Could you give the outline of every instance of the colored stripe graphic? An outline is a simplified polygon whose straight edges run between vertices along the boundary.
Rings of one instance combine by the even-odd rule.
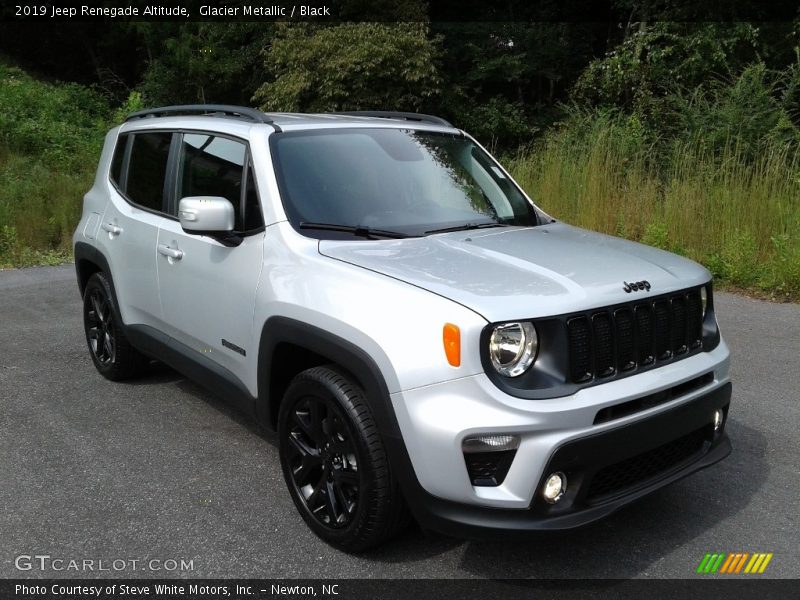
[[[743,553],[736,567],[735,573],[740,573],[741,569],[742,569],[745,562],[749,556],[749,553]]]
[[[749,574],[763,574],[774,555],[773,553],[756,553],[738,552],[736,553],[706,553],[695,571],[699,574],[738,574],[742,573]]]
[[[763,573],[771,560],[773,556],[773,553],[768,553],[765,558],[758,572]]]
[[[712,566],[710,570],[710,573],[716,573],[722,563],[722,562],[726,555],[725,553],[720,553],[717,559]]]
[[[706,553],[703,559],[698,567],[696,572],[699,573],[703,573],[707,572],[705,570],[707,565],[710,560],[712,554]]]
[[[726,573],[730,572],[731,567],[735,562],[738,557],[738,554],[732,554],[729,554],[719,572],[722,573]]]

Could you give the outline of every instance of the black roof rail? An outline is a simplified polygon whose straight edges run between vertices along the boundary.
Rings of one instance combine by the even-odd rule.
[[[344,111],[342,112],[329,113],[335,115],[342,115],[393,119],[422,122],[449,127],[453,127],[453,125],[444,119],[436,116],[418,113],[390,111]]]
[[[245,107],[230,105],[204,104],[198,104],[196,105],[180,105],[161,107],[136,111],[127,116],[126,121],[142,118],[176,115],[204,115],[209,116],[220,115],[230,117],[248,119],[257,123],[273,124],[273,120],[266,114],[256,109]]]

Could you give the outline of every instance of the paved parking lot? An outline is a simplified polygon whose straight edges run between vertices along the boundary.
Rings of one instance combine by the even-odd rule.
[[[425,535],[415,527],[389,546],[359,558],[331,549],[308,532],[284,489],[274,441],[207,392],[164,367],[134,383],[113,384],[100,377],[92,366],[82,334],[80,304],[72,265],[0,272],[0,577],[37,576],[87,576],[73,571],[17,571],[14,560],[21,555],[49,554],[53,560],[138,561],[134,571],[127,566],[116,575],[127,577],[177,575],[195,577],[462,577],[580,578],[691,577],[706,551],[775,553],[765,576],[800,578],[800,306],[771,304],[727,294],[717,294],[717,310],[723,333],[733,351],[734,396],[728,428],[735,450],[727,460],[655,494],[604,521],[574,532],[538,535],[523,543],[475,543]],[[191,562],[191,569],[163,570],[182,560]],[[152,559],[157,570],[140,570]]]

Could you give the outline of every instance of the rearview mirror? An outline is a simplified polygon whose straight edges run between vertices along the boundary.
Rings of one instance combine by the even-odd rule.
[[[231,202],[224,197],[202,196],[182,198],[179,203],[178,215],[181,227],[188,233],[205,234],[222,234],[232,232],[234,227],[235,217],[234,208]]]

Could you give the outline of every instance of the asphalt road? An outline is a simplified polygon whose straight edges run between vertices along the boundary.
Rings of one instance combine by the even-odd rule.
[[[42,570],[18,571],[14,565],[18,555],[48,555],[57,560],[129,561],[124,570],[96,575],[130,577],[177,575],[188,577],[382,577],[578,578],[691,577],[705,552],[774,552],[774,558],[763,576],[800,578],[800,306],[771,304],[722,293],[715,298],[723,333],[733,351],[734,395],[728,428],[735,452],[725,461],[659,492],[601,522],[575,532],[539,535],[521,543],[475,543],[425,535],[416,527],[386,547],[365,556],[349,556],[328,547],[306,529],[284,488],[274,440],[201,388],[164,368],[141,380],[123,384],[108,383],[93,369],[82,333],[80,304],[72,265],[0,272],[0,577],[92,576],[92,572]],[[193,570],[140,571],[150,559],[192,561]],[[130,560],[141,561],[130,571]]]

